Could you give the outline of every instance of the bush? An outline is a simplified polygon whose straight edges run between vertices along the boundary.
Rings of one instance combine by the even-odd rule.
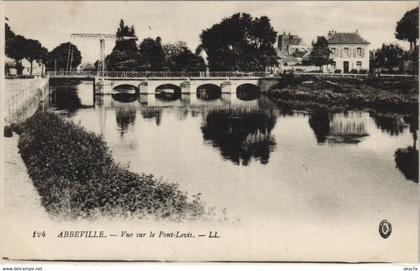
[[[364,69],[360,69],[359,72],[359,74],[367,74],[368,72],[368,70]]]
[[[41,202],[49,213],[65,217],[82,217],[96,215],[134,215],[138,216],[151,215],[176,219],[201,216],[204,212],[204,208],[197,194],[192,201],[188,201],[186,194],[178,190],[178,185],[157,180],[151,175],[133,173],[117,164],[112,158],[104,141],[93,133],[88,132],[69,121],[63,120],[51,113],[39,112],[20,125],[21,132],[18,146],[31,178],[41,198]]]
[[[334,73],[339,74],[341,73],[341,70],[340,69],[336,69],[334,72]]]
[[[358,74],[358,70],[357,69],[353,69],[349,72],[352,74]]]

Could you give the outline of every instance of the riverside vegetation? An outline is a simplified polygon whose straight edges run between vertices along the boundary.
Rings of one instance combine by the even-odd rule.
[[[367,109],[379,112],[396,112],[409,114],[418,112],[418,80],[398,80],[379,78],[322,78],[315,76],[302,76],[286,75],[279,79],[275,79],[265,80],[261,82],[261,89],[269,96],[273,98],[280,104],[298,109],[317,111],[315,110],[339,111],[355,109]]]
[[[102,138],[79,127],[70,121],[64,120],[51,113],[39,112],[21,124],[13,126],[14,131],[20,135],[18,147],[29,174],[41,198],[42,204],[50,214],[65,218],[90,217],[98,215],[151,216],[173,220],[192,219],[205,215],[206,209],[200,199],[200,194],[192,195],[192,200],[188,199],[187,194],[179,190],[177,184],[170,183],[159,180],[151,175],[133,173],[114,161],[110,154],[107,146]]]

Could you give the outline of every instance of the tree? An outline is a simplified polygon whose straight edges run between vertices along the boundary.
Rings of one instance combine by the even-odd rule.
[[[165,57],[168,70],[175,70],[176,65],[175,60],[175,59],[187,46],[186,42],[182,41],[178,41],[174,43],[167,43],[162,46]]]
[[[309,56],[309,62],[316,66],[320,67],[320,71],[322,70],[322,66],[327,65],[332,63],[332,59],[330,59],[330,56],[331,52],[328,46],[328,41],[323,36],[319,36],[316,42],[312,42],[312,48],[311,52]]]
[[[77,47],[73,44],[69,42],[63,43],[54,48],[48,55],[47,69],[52,70],[67,70],[68,66],[69,58],[69,52],[72,52],[71,68],[74,69],[80,64],[82,59],[81,54]]]
[[[11,39],[12,38],[16,37],[15,36],[15,34],[11,29],[10,27],[6,22],[5,27],[5,39],[6,41]]]
[[[139,50],[140,64],[143,68],[147,68],[148,70],[157,71],[161,71],[167,69],[165,54],[163,50],[160,37],[157,37],[156,40],[149,38],[144,39],[139,46]]]
[[[229,17],[224,19],[219,23],[214,25],[210,28],[203,31],[200,36],[202,45],[208,56],[209,69],[214,70],[240,70],[247,71],[264,70],[267,66],[271,66],[277,64],[277,56],[274,47],[276,40],[277,34],[271,26],[269,18],[265,16],[258,18],[253,18],[250,14],[244,13],[237,13]]]
[[[404,51],[401,47],[396,44],[382,44],[382,47],[371,52],[370,57],[370,61],[372,68],[387,68],[390,72],[396,67],[402,69],[403,61]]]
[[[409,42],[410,44],[410,50],[414,48],[417,42],[419,30],[418,28],[419,22],[418,13],[419,15],[419,9],[418,7],[416,8],[411,10],[405,13],[403,17],[397,23],[395,35],[396,38],[400,40],[405,40]]]
[[[6,22],[5,27],[5,52],[8,57],[15,59],[16,65],[17,74],[21,76],[23,68],[22,63],[22,59],[26,58],[31,64],[30,71],[30,75],[32,75],[33,67],[33,61],[45,63],[47,54],[48,53],[47,49],[43,47],[39,41],[31,39],[27,39],[23,36],[17,35],[11,30],[10,26]]]
[[[39,41],[31,39],[26,39],[25,44],[25,57],[30,63],[30,75],[32,75],[33,69],[33,61],[35,61],[35,60],[39,61],[43,59],[43,54],[45,53],[44,49]]]
[[[178,71],[204,71],[206,70],[206,66],[204,61],[202,57],[194,54],[187,48],[184,48],[174,59],[174,65],[173,70]]]
[[[26,53],[25,54],[26,48],[25,50],[26,42],[26,38],[20,35],[15,35],[7,40],[6,43],[5,50],[6,56],[7,56],[14,59],[16,64],[17,75],[21,75],[23,70],[22,62],[21,62],[24,57],[25,59]]]
[[[123,71],[132,70],[134,71],[139,69],[139,57],[137,45],[135,39],[124,39],[124,37],[135,37],[135,31],[134,26],[129,27],[125,25],[124,21],[121,18],[119,26],[116,33],[117,39],[114,47],[111,53],[105,58],[106,66],[108,70],[117,71]]]

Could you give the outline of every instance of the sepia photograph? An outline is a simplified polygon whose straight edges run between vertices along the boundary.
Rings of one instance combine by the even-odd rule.
[[[4,1],[0,3],[2,19],[2,118],[4,134],[1,141],[1,256],[3,263],[18,261],[113,261],[198,263],[221,262],[386,263],[416,265],[419,260],[418,113],[419,78],[418,62],[419,10],[417,1]]]

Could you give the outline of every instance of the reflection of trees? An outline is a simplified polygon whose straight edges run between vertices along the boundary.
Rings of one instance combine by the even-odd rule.
[[[117,124],[120,128],[121,134],[122,136],[128,129],[129,125],[130,125],[134,124],[136,116],[136,108],[134,105],[126,103],[114,103],[114,104],[116,111],[116,120]]]
[[[252,158],[259,160],[263,164],[268,163],[270,152],[274,150],[275,144],[274,138],[271,137],[270,133],[275,124],[276,119],[272,112],[267,112],[260,110],[234,109],[222,109],[209,112],[206,118],[205,124],[201,127],[204,139],[211,142],[213,146],[219,148],[223,157],[230,160],[237,165],[241,164],[247,166]]]
[[[396,166],[404,175],[406,179],[411,180],[415,182],[418,182],[418,174],[419,176],[418,169],[418,150],[413,147],[409,146],[410,147],[397,149],[394,155],[395,159]]]
[[[79,96],[78,97],[77,86],[75,85],[64,85],[62,86],[55,86],[53,89],[51,97],[51,103],[59,110],[65,110],[69,113],[74,113],[79,109],[84,107],[81,102],[81,100]]]
[[[370,115],[374,120],[377,127],[383,131],[384,131],[393,136],[397,136],[401,133],[402,133],[405,127],[406,127],[405,123],[404,123],[401,115],[389,114],[371,113]]]
[[[141,109],[141,113],[144,119],[155,119],[155,122],[157,126],[159,126],[161,121],[162,111],[162,109],[161,108],[151,107],[146,107]]]
[[[318,143],[325,143],[326,139],[330,132],[330,122],[329,115],[327,111],[317,111],[312,114],[309,118],[309,124],[312,129],[314,132]]]
[[[418,183],[419,167],[418,169],[419,164],[418,157],[418,151],[416,147],[417,136],[418,124],[418,114],[414,113],[412,115],[406,116],[403,118],[405,122],[409,124],[410,130],[413,136],[413,146],[409,146],[406,148],[401,148],[397,149],[394,155],[396,166],[404,175],[407,180],[411,180]]]
[[[410,132],[411,134],[412,132],[413,140],[413,146],[415,150],[416,148],[417,135],[418,125],[418,113],[414,113],[412,114],[404,117],[404,121],[409,124]]]

